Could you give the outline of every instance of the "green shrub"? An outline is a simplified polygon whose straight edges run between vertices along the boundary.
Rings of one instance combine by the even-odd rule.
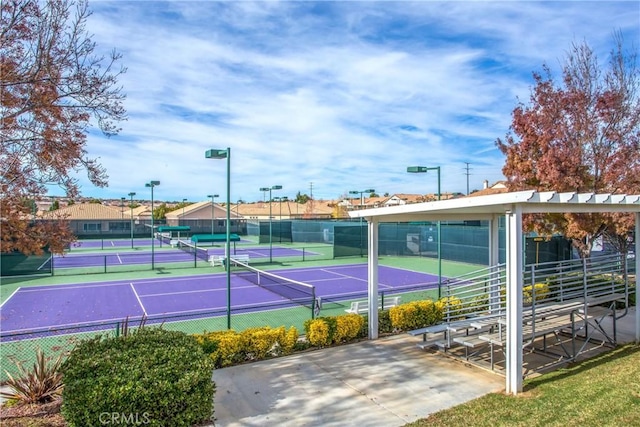
[[[390,310],[378,310],[378,333],[390,333],[394,332],[393,327],[390,316]],[[364,336],[368,336],[368,331],[366,328]]]
[[[181,332],[152,328],[142,328],[123,337],[105,338],[99,337],[82,341],[71,353],[61,367],[64,377],[64,384],[62,414],[70,426],[88,426],[119,422],[135,423],[151,426],[190,426],[210,420],[213,414],[213,398],[216,386],[212,383],[213,363],[204,353],[194,338]]]

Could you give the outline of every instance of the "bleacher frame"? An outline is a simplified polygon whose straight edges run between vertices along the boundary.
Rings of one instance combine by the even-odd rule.
[[[523,291],[522,346],[525,358],[532,354],[548,357],[553,363],[544,364],[545,368],[561,363],[573,361],[595,345],[612,347],[617,344],[616,321],[628,313],[629,296],[633,289],[629,284],[627,260],[618,254],[601,257],[527,265],[524,269]],[[504,360],[507,326],[505,315],[506,283],[503,264],[448,280],[443,289],[443,296],[447,302],[444,311],[444,321],[440,324],[408,332],[414,336],[421,336],[422,340],[417,345],[422,349],[433,348],[455,357],[460,357],[469,362],[500,372],[498,365]],[[535,369],[525,371],[524,376],[535,373]],[[554,341],[548,342],[548,336],[553,336]],[[502,360],[496,360],[502,354]]]

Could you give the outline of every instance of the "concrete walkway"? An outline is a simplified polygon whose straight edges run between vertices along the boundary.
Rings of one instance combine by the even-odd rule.
[[[396,336],[296,354],[290,356],[216,370],[213,376],[217,388],[215,398],[215,426],[227,427],[238,426],[356,426],[360,427],[401,426],[438,411],[504,388],[504,378],[500,376],[441,355],[424,352],[416,348],[417,338],[402,334]]]
[[[330,426],[385,427],[402,426],[445,408],[455,406],[489,393],[504,391],[505,377],[438,353],[424,352],[415,347],[420,339],[404,334],[371,341],[367,341],[215,370],[213,378],[217,388],[214,400],[215,427],[281,426],[310,427]],[[618,344],[624,344],[635,340],[635,310],[631,309],[617,324]],[[590,357],[608,349],[604,347],[585,356]]]

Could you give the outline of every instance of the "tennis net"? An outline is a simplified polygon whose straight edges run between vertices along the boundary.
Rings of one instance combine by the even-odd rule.
[[[316,299],[315,286],[284,277],[252,267],[247,264],[240,261],[234,260],[232,255],[230,264],[231,266],[231,272],[235,275],[256,285],[266,289],[295,303],[311,308],[312,312],[316,312],[318,303]]]
[[[208,253],[206,249],[197,247],[196,245],[180,240],[177,243],[177,247],[181,250],[194,256],[194,259],[199,258],[203,260],[208,261]]]

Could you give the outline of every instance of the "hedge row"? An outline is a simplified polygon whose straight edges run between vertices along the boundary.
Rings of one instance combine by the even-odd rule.
[[[293,352],[297,345],[299,336],[297,329],[292,327],[287,330],[282,326],[278,328],[262,327],[249,329],[239,332],[232,330],[210,332],[195,335],[196,340],[213,361],[215,367],[218,368],[261,359],[289,354]]]

